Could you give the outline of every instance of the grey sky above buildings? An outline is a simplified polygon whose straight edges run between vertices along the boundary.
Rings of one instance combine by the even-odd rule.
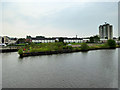
[[[115,36],[119,35],[118,34],[118,3],[116,2],[3,2],[1,3],[2,9],[2,35],[5,35],[13,37],[24,37],[27,35],[35,36],[40,35],[41,35],[49,37],[56,36],[63,36],[72,37],[76,35],[78,35],[78,37],[85,37],[94,35],[99,34],[99,28],[98,28],[100,24],[104,24],[105,21],[113,25],[114,35]]]

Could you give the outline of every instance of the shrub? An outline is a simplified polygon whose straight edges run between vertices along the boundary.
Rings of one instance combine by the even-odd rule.
[[[89,47],[86,43],[82,43],[81,46],[81,50],[85,50],[85,51],[89,49]]]
[[[32,42],[33,43],[30,43],[31,48],[32,47],[36,46],[36,44]]]
[[[63,43],[62,42],[59,42],[55,43],[55,46],[59,46],[57,47],[63,46]]]
[[[67,49],[68,47],[67,46],[63,46],[63,49]]]
[[[102,48],[109,48],[108,44],[106,43],[100,46]]]
[[[74,48],[71,46],[67,46],[67,50],[68,49],[72,50]]]
[[[21,54],[19,55],[23,54],[23,50],[21,49],[19,49],[18,52],[18,54]]]
[[[113,40],[111,39],[107,41],[108,46],[111,48],[115,48],[116,46],[116,42]]]
[[[116,45],[116,47],[119,47],[119,45]]]
[[[81,48],[79,47],[74,47],[73,50],[81,50]]]
[[[33,47],[28,48],[31,50],[32,48]]]
[[[25,49],[24,53],[28,53],[28,49]]]

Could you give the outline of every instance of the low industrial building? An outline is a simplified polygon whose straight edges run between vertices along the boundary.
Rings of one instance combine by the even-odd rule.
[[[73,38],[61,37],[56,37],[48,38],[41,36],[37,37],[39,36],[34,37],[28,36],[26,37],[26,41],[37,43],[47,43],[59,41],[61,38],[63,39],[63,42],[68,43],[76,43],[89,42],[90,40],[89,39],[81,38]]]

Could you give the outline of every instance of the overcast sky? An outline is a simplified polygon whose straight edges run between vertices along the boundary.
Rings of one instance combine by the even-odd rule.
[[[35,36],[40,35],[48,37],[56,36],[60,36],[75,37],[75,35],[78,35],[78,37],[85,37],[94,35],[99,34],[99,30],[98,28],[100,24],[104,24],[105,21],[113,25],[114,32],[114,36],[117,36],[118,32],[118,3],[116,2],[62,2],[64,1],[58,2],[52,2],[48,1],[50,2],[3,2],[1,3],[2,9],[2,35],[1,33],[2,36],[5,35],[12,37],[26,37],[26,35],[28,35]]]

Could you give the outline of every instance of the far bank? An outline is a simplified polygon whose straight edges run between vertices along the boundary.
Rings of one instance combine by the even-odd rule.
[[[86,43],[80,43],[76,45],[74,42],[74,45],[61,42],[49,43],[42,43],[38,44],[32,43],[28,45],[25,45],[27,46],[20,48],[22,49],[19,49],[18,53],[20,56],[21,57],[31,56],[42,55],[47,55],[56,54],[67,53],[78,52],[82,51],[80,52],[86,52],[90,50],[95,50],[108,49],[112,49],[119,48],[120,46],[120,45],[117,45],[114,40],[108,40],[107,43],[101,44],[93,44],[89,45]]]

